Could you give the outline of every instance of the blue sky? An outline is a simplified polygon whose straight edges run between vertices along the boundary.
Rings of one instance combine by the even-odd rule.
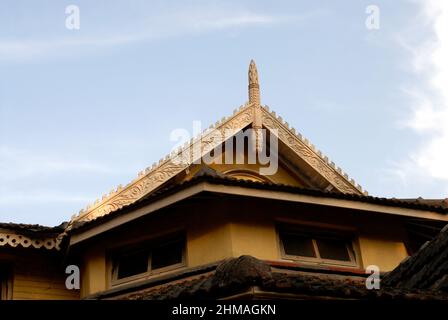
[[[441,1],[198,1],[37,1],[2,0],[0,4],[0,221],[35,223],[54,225],[68,219],[86,205],[118,185],[128,183],[140,171],[168,153],[175,143],[169,140],[171,131],[180,127],[192,131],[192,121],[201,120],[205,127],[228,115],[247,100],[247,69],[251,57],[256,60],[260,75],[262,102],[278,113],[372,194],[380,196],[448,198],[448,3]],[[380,29],[371,31],[365,27],[366,7],[372,3],[380,9]],[[65,7],[72,3],[80,8],[80,30],[67,30]]]

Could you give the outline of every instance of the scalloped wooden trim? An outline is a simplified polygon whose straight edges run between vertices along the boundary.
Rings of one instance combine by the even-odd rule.
[[[57,238],[43,238],[35,239],[19,234],[3,232],[0,232],[0,246],[9,246],[14,248],[20,246],[24,248],[28,248],[30,247],[38,249],[43,248],[49,250],[60,250],[60,244],[61,240]]]

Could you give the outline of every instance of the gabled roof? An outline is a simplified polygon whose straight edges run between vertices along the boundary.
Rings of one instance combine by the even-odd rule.
[[[347,194],[367,194],[359,185],[318,150],[306,139],[280,117],[273,112],[266,106],[261,106],[258,79],[258,74],[255,63],[251,61],[249,72],[249,102],[243,105],[230,116],[221,120],[207,129],[200,135],[180,148],[138,174],[138,177],[124,187],[120,185],[116,190],[96,201],[79,212],[79,214],[72,217],[69,228],[76,222],[89,221],[108,214],[133,203],[156,190],[172,178],[189,167],[193,163],[218,146],[223,143],[215,139],[216,130],[220,132],[222,136],[228,138],[233,136],[250,125],[255,129],[265,128],[277,136],[279,140],[291,153],[293,158],[303,163],[324,181],[326,190],[330,190]],[[187,153],[193,161],[187,161],[183,158]]]

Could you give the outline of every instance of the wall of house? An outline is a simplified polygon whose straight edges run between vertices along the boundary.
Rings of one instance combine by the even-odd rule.
[[[276,260],[280,259],[279,251],[280,253],[274,222],[270,219],[261,219],[254,223],[247,223],[247,221],[236,221],[231,224],[231,232],[232,254],[233,257],[237,257],[242,255],[249,254],[260,259],[269,260]]]
[[[198,266],[217,261],[233,256],[231,241],[231,228],[223,214],[203,215],[186,207],[183,212],[166,212],[118,230],[105,236],[100,240],[86,245],[80,249],[81,275],[81,297],[105,290],[112,287],[111,283],[112,263],[109,259],[108,253],[119,248],[143,242],[150,239],[155,238],[179,231],[187,230],[186,235],[187,242],[186,255],[186,263],[188,267]]]
[[[278,223],[295,224],[349,231],[356,235],[355,248],[358,254],[358,265],[361,269],[373,264],[378,266],[382,272],[393,270],[407,255],[403,240],[405,236],[402,220],[394,217],[372,213],[317,207],[274,203],[262,200],[250,201],[246,199],[235,202],[228,200],[221,201],[201,199],[201,204],[195,203],[163,211],[122,228],[86,245],[82,252],[82,297],[111,288],[110,278],[111,270],[108,266],[107,251],[180,230],[186,230],[187,245],[187,267],[193,267],[215,262],[227,258],[248,254],[264,260],[282,260],[276,227]]]
[[[0,262],[10,265],[12,272],[12,299],[17,300],[39,299],[40,300],[66,300],[79,299],[79,290],[68,290],[65,286],[66,275],[63,268],[61,255],[48,252],[44,249],[18,248],[9,249],[1,248],[0,253]]]
[[[192,267],[194,266],[198,266],[217,261],[234,256],[232,250],[232,244],[231,225],[220,217],[212,219],[201,219],[196,215],[189,224],[189,228],[187,230],[187,265]]]
[[[82,260],[81,267],[81,296],[85,296],[91,293],[105,290],[107,287],[107,282],[108,274],[105,247],[103,244],[99,243],[94,245],[86,250]]]
[[[377,233],[364,233],[351,221],[344,219],[344,223],[327,226],[314,219],[310,220],[281,219],[273,221],[266,217],[265,219],[261,218],[255,224],[242,219],[231,224],[231,233],[232,253],[235,258],[243,254],[250,254],[258,258],[268,260],[282,260],[279,242],[276,230],[276,224],[279,220],[287,224],[297,224],[301,225],[309,223],[309,226],[318,227],[332,230],[334,227],[340,225],[342,230],[352,231],[355,236],[354,248],[358,255],[360,268],[364,268],[370,265],[377,265],[382,272],[390,271],[396,267],[403,259],[407,257],[407,252],[402,238],[396,236],[392,236],[380,231]],[[394,226],[385,226],[384,228],[394,229]],[[396,225],[397,234],[401,227]],[[352,228],[345,228],[348,226],[352,226]]]
[[[377,265],[382,272],[390,271],[396,267],[403,259],[407,257],[407,251],[403,242],[396,239],[387,239],[379,237],[373,237],[359,236],[359,244],[364,268],[370,265]]]

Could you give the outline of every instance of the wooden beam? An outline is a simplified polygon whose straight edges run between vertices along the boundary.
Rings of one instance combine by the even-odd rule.
[[[207,183],[205,189],[206,191],[245,196],[268,199],[296,202],[320,205],[334,207],[358,210],[365,212],[382,213],[410,217],[415,217],[432,220],[443,221],[448,221],[448,215],[427,210],[407,208],[391,206],[380,204],[373,204],[354,200],[338,199],[327,197],[287,193],[289,192],[268,190],[252,189],[236,186],[230,186],[218,185]]]

